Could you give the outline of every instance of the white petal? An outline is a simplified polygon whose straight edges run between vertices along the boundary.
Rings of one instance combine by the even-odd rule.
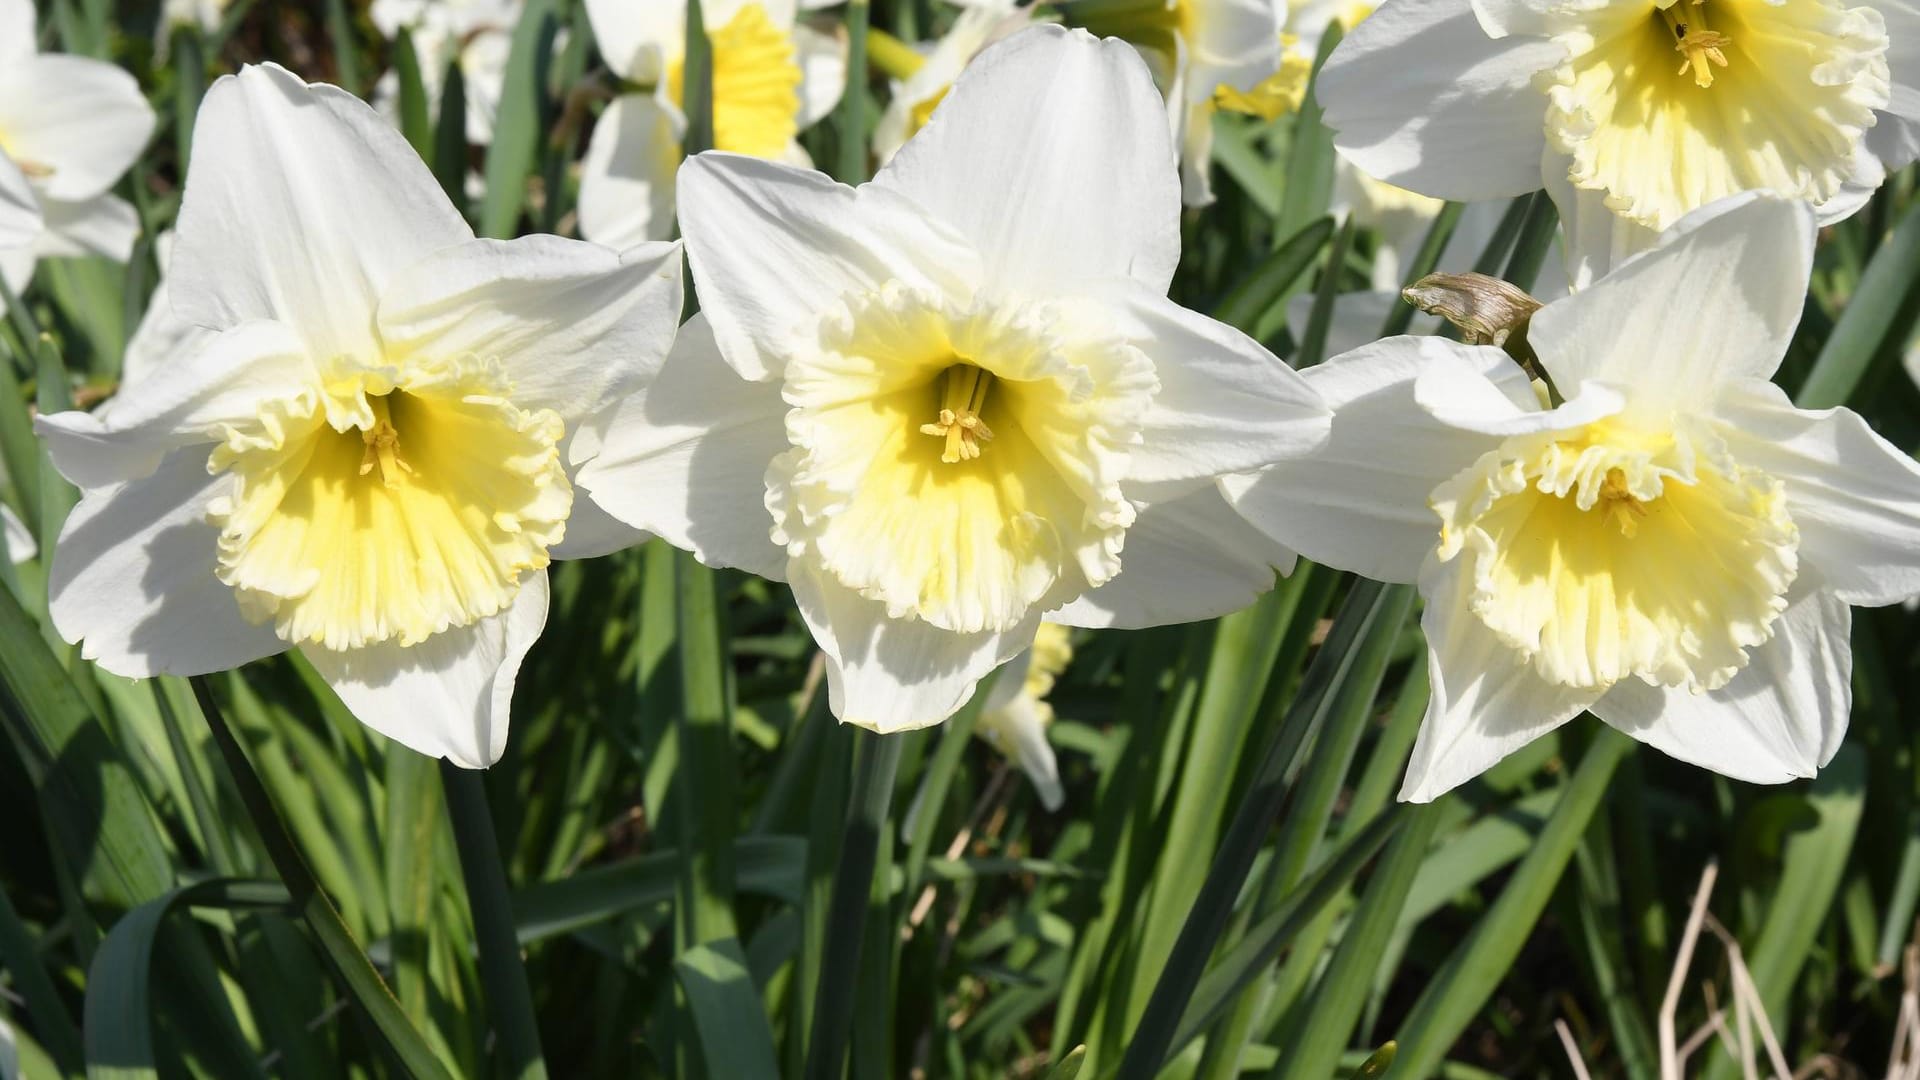
[[[4,532],[8,560],[14,564],[25,563],[38,555],[38,546],[33,536],[9,507],[0,503],[0,531]]]
[[[146,380],[103,415],[72,411],[37,418],[35,427],[61,474],[81,487],[94,487],[144,475],[157,466],[162,456],[176,447],[215,441],[222,425],[254,419],[263,398],[287,394],[313,380],[310,364],[290,330],[275,322],[245,323],[213,338],[202,351],[176,359],[162,377]]]
[[[521,664],[545,625],[549,601],[547,577],[543,570],[527,576],[508,610],[466,627],[445,631],[409,648],[388,643],[346,653],[306,646],[301,650],[358,719],[372,729],[420,753],[472,769],[488,768],[499,760],[506,746],[512,694]]]
[[[1128,276],[1163,294],[1178,262],[1180,197],[1175,155],[1161,99],[1145,66],[1132,48],[1117,40],[1101,41],[1084,32],[1043,24],[1019,32],[983,52],[965,69],[929,124],[883,168],[873,183],[900,191],[958,230],[981,254],[995,288],[1065,294],[1075,282]]]
[[[1245,334],[1225,324],[1182,307],[1144,286],[1119,280],[1100,287],[1101,304],[1085,314],[1129,341],[1151,358],[1160,386],[1141,425],[1142,443],[1133,449],[1129,480],[1153,483],[1177,480],[1206,480],[1230,472],[1246,471],[1307,454],[1324,443],[1332,415],[1317,393],[1297,372]]]
[[[581,169],[579,209],[582,236],[620,251],[648,240],[664,240],[673,234],[675,172],[681,164],[682,121],[678,113],[650,95],[630,94],[619,96],[602,114],[596,124]]]
[[[50,609],[55,626],[67,641],[80,642],[82,655],[118,675],[140,678],[161,674],[191,675],[225,670],[286,649],[269,625],[250,624],[242,615],[232,589],[216,578],[218,528],[207,520],[209,501],[231,490],[231,477],[208,475],[205,451],[186,449],[171,453],[150,476],[87,492],[65,521],[49,574]]]
[[[37,265],[38,257],[32,246],[9,250],[0,249],[0,277],[5,280],[11,293],[16,296],[23,295]],[[6,306],[4,299],[0,299],[0,313],[4,313]]]
[[[1337,46],[1318,77],[1316,93],[1339,153],[1369,175],[1429,196],[1469,201],[1525,194],[1541,186],[1540,159],[1545,140],[1546,97],[1534,86],[1534,76],[1557,63],[1563,51],[1548,41],[1529,37],[1490,38],[1477,20],[1468,0],[1386,0]]]
[[[33,0],[0,0],[0,64],[11,65],[24,62],[36,54],[36,14]]]
[[[384,291],[378,314],[380,332],[389,352],[422,356],[481,356],[500,362],[513,386],[512,397],[517,408],[552,408],[570,423],[595,413],[642,383],[663,361],[674,339],[683,299],[680,244],[648,242],[620,254],[599,245],[538,234],[509,241],[478,239],[439,251],[395,276]]]
[[[650,533],[634,528],[611,515],[590,498],[576,497],[567,518],[565,534],[560,542],[548,549],[554,559],[580,559],[595,558],[640,545],[650,539]]]
[[[1276,572],[1289,573],[1296,560],[1294,553],[1273,541],[1233,510],[1216,488],[1210,485],[1167,501],[1145,507],[1126,533],[1119,575],[1047,616],[1048,621],[1080,627],[1137,629],[1213,618],[1246,608],[1274,586]]]
[[[1758,469],[1784,483],[1791,517],[1799,530],[1803,564],[1813,567],[1838,596],[1853,604],[1876,606],[1901,601],[1920,592],[1920,464],[1874,432],[1858,414],[1844,408],[1816,411],[1796,409],[1776,386],[1754,380],[1723,396],[1716,411],[1735,460],[1743,466]]]
[[[1050,812],[1058,811],[1064,803],[1064,791],[1060,780],[1056,755],[1034,700],[1019,694],[997,716],[995,726],[1007,752],[1029,778],[1044,808]],[[1005,670],[995,681],[995,690],[1011,677],[1010,672]]]
[[[883,604],[862,597],[833,580],[820,576],[796,560],[789,568],[789,582],[803,617],[826,658],[830,709],[841,720],[884,734],[941,724],[970,699],[981,677],[1031,645],[1039,621],[1037,613],[1016,629],[1003,633],[958,634],[940,630],[920,621],[888,619]]]
[[[84,200],[105,193],[141,154],[157,120],[133,76],[111,63],[77,56],[44,53],[14,64],[0,65],[0,132],[6,132],[7,154],[19,162],[32,162],[49,170],[36,184],[47,197],[64,200]]]
[[[1512,753],[1567,722],[1593,703],[1600,692],[1555,686],[1542,679],[1513,650],[1499,641],[1471,610],[1472,577],[1457,560],[1444,566],[1432,561],[1421,573],[1421,588],[1427,605],[1421,621],[1429,648],[1430,699],[1399,796],[1403,801],[1428,802],[1481,774]]]
[[[4,152],[0,152],[0,251],[23,248],[33,245],[44,226],[38,201],[25,176],[15,164]]]
[[[803,77],[799,91],[801,103],[798,125],[803,130],[828,116],[838,104],[845,90],[847,78],[846,47],[843,36],[823,34],[803,24],[794,26],[793,36]]]
[[[1589,379],[1632,388],[1633,405],[1651,409],[1689,408],[1711,398],[1719,384],[1737,377],[1769,378],[1778,365],[1801,315],[1806,281],[1811,271],[1814,225],[1804,203],[1747,193],[1716,202],[1682,219],[1662,237],[1657,247],[1621,265],[1591,287],[1539,310],[1530,321],[1528,340],[1557,385],[1566,391]]]
[[[1389,315],[1406,303],[1397,291],[1400,272],[1396,269],[1393,275],[1394,281],[1393,291],[1361,291],[1336,294],[1328,328],[1328,334],[1323,356],[1333,357],[1380,341],[1380,331]],[[1287,325],[1295,340],[1301,339],[1311,318],[1311,310],[1316,298],[1311,295],[1299,295],[1288,300]],[[1432,316],[1421,314],[1415,316],[1410,334],[1420,336],[1438,331],[1438,321]]]
[[[129,260],[140,230],[138,215],[132,205],[116,196],[101,195],[82,201],[43,200],[42,207],[45,227],[38,244],[38,253],[44,257],[78,257],[97,255],[121,262]]]
[[[1878,11],[1886,27],[1888,42],[1887,57],[1891,86],[1891,97],[1887,111],[1897,118],[1920,119],[1920,5],[1911,0],[1865,0],[1865,5]],[[1884,113],[1873,131],[1877,132],[1888,124],[1888,118]],[[1897,168],[1907,161],[1889,161],[1889,168]]]
[[[1875,126],[1867,132],[1866,147],[1880,159],[1885,170],[1894,171],[1904,167],[1920,157],[1920,121],[1891,113],[1881,113]],[[1912,90],[1915,96],[1920,98],[1920,90]]]
[[[1594,714],[1615,728],[1678,759],[1751,783],[1780,783],[1811,776],[1836,753],[1847,727],[1851,706],[1851,608],[1827,590],[1814,589],[1791,605],[1777,621],[1773,640],[1753,651],[1749,665],[1720,690],[1704,693],[1650,686],[1637,679],[1624,680],[1591,707]]]
[[[1428,503],[1433,489],[1499,443],[1499,438],[1461,430],[1440,422],[1415,402],[1414,389],[1418,374],[1439,358],[1457,353],[1492,377],[1525,383],[1519,368],[1499,350],[1475,349],[1433,337],[1396,337],[1380,341],[1307,370],[1305,377],[1335,411],[1329,441],[1316,454],[1255,473],[1226,477],[1221,486],[1237,510],[1271,537],[1314,560],[1383,581],[1411,583],[1438,542],[1439,521]]]
[[[1570,396],[1558,407],[1545,410],[1522,371],[1500,350],[1483,347],[1469,347],[1463,350],[1446,352],[1432,359],[1417,377],[1414,392],[1416,402],[1439,421],[1462,430],[1502,437],[1574,429],[1619,413],[1627,403],[1622,391],[1603,383],[1585,382],[1565,387]]]
[[[1546,17],[1545,6],[1538,0],[1472,0],[1472,7],[1478,20],[1489,35],[1497,38],[1517,34],[1543,35],[1551,32],[1551,21]]]
[[[1607,208],[1605,191],[1574,187],[1568,178],[1569,159],[1549,149],[1545,152],[1543,168],[1545,187],[1555,205],[1561,224],[1558,237],[1564,244],[1564,270],[1573,291],[1582,291],[1627,259],[1656,245],[1660,234]]]
[[[364,103],[333,86],[309,86],[276,65],[249,66],[214,83],[200,109],[170,274],[176,307],[187,321],[218,329],[252,319],[276,319],[295,329],[318,357],[377,355],[374,315],[381,289],[391,276],[437,249],[473,238],[471,232],[406,140]]]
[[[765,506],[766,472],[772,459],[789,446],[785,426],[786,406],[778,381],[752,382],[742,379],[720,356],[704,312],[685,324],[665,365],[648,386],[614,406],[602,423],[598,453],[580,467],[576,482],[588,498],[618,518],[692,552],[709,566],[738,567],[777,580],[785,576],[786,552],[770,539],[772,520]]]
[[[114,396],[94,412],[104,423],[120,403],[145,396],[144,383],[154,375],[170,372],[176,364],[191,362],[195,355],[209,348],[220,334],[180,319],[173,307],[169,282],[163,277],[150,296],[147,307],[128,343],[123,357],[121,379]]]
[[[679,173],[681,224],[703,309],[709,316],[723,356],[742,376],[760,381],[780,373],[782,354],[796,331],[813,328],[826,310],[843,296],[869,293],[894,280],[909,288],[968,295],[979,278],[978,260],[958,237],[890,190],[872,184],[853,190],[816,172],[745,156],[708,152],[686,161]]]
[[[626,79],[637,79],[649,74],[639,70],[642,50],[672,50],[676,54],[685,46],[685,0],[587,0],[587,11],[594,36],[602,56],[615,73]],[[707,18],[711,27],[714,16],[709,9]]]

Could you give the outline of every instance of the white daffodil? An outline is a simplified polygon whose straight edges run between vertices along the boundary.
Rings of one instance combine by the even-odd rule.
[[[1761,189],[1813,203],[1825,223],[1857,211],[1890,168],[1908,163],[1920,148],[1920,10],[1902,0],[1387,0],[1334,51],[1319,82],[1319,97],[1341,153],[1371,175],[1433,197],[1470,200],[1516,195],[1547,185],[1561,212],[1575,287],[1595,279],[1621,258],[1645,248],[1682,216],[1721,197]]]
[[[369,14],[382,35],[392,41],[403,28],[408,31],[419,60],[422,86],[431,111],[437,113],[448,65],[459,64],[466,110],[465,125],[467,142],[480,146],[490,145],[504,87],[505,71],[511,51],[512,35],[524,8],[523,0],[375,0]],[[399,74],[389,69],[376,83],[374,103],[390,119],[398,119]]]
[[[1046,698],[1072,658],[1071,632],[1066,626],[1044,621],[1038,628],[1033,645],[1001,669],[978,721],[976,734],[1003,755],[1014,760],[1027,775],[1046,810],[1057,811],[1065,802],[1055,754],[1046,734],[1055,713]]]
[[[685,41],[686,0],[588,0],[587,9],[603,57],[616,76],[635,89],[621,94],[597,120],[582,166],[579,203],[580,225],[586,238],[617,248],[672,235],[675,174],[681,162],[685,119],[681,108]],[[845,42],[818,32],[799,20],[799,12],[833,0],[706,0],[701,9],[711,52],[712,134],[716,149],[803,164],[809,161],[794,136],[831,112],[846,87]]]
[[[1433,676],[1432,697],[1401,796],[1421,802],[1436,797],[1584,710],[1670,755],[1751,782],[1809,776],[1837,750],[1849,716],[1850,604],[1885,605],[1920,590],[1920,468],[1848,410],[1801,411],[1770,381],[1799,319],[1812,261],[1812,213],[1804,203],[1745,194],[1684,218],[1660,244],[1590,287],[1534,314],[1527,338],[1566,403],[1554,406],[1503,351],[1429,338],[1389,338],[1307,372],[1337,412],[1325,452],[1226,484],[1237,508],[1280,541],[1319,561],[1389,582],[1419,582]]]
[[[0,503],[0,532],[4,533],[7,554],[10,562],[18,565],[34,558],[38,552],[37,544],[32,534],[8,506]]]
[[[1067,17],[1101,35],[1117,36],[1135,44],[1153,69],[1164,93],[1171,129],[1179,152],[1185,205],[1203,207],[1213,201],[1209,172],[1213,141],[1212,118],[1221,109],[1273,119],[1299,108],[1310,77],[1313,58],[1281,33],[1286,0],[1061,0],[1058,7]]]
[[[99,255],[125,262],[140,231],[134,207],[108,192],[145,146],[156,120],[132,75],[108,63],[80,57],[36,52],[35,8],[31,0],[0,0],[0,276],[15,296],[24,291],[40,257]]]
[[[174,315],[214,334],[147,370],[104,416],[69,411],[37,422],[57,467],[83,490],[55,549],[49,587],[55,627],[105,669],[127,676],[213,672],[297,647],[368,726],[421,752],[482,768],[501,755],[514,676],[546,619],[548,559],[609,551],[637,537],[572,495],[567,445],[593,438],[587,418],[648,379],[670,345],[682,298],[678,245],[648,245],[619,256],[598,246],[541,235],[512,241],[477,240],[404,139],[357,98],[266,64],[217,81],[203,103],[166,283]]]
[[[1216,476],[1304,453],[1324,440],[1329,414],[1300,377],[1241,333],[1174,305],[1164,296],[1179,255],[1179,192],[1173,152],[1149,73],[1126,44],[1041,25],[994,45],[967,68],[929,123],[870,184],[849,189],[815,172],[736,155],[700,154],[681,168],[680,216],[702,304],[654,384],[614,412],[598,458],[582,465],[580,486],[617,517],[691,550],[703,560],[787,580],[828,662],[830,701],[839,718],[885,732],[939,723],[969,698],[979,677],[1031,645],[1041,618],[1076,626],[1144,626],[1212,617],[1249,604],[1292,559],[1235,516],[1215,487]]]
[[[876,65],[896,75],[886,109],[877,122],[873,136],[876,159],[884,165],[927,122],[964,67],[984,48],[1026,26],[1032,19],[1033,7],[1017,7],[1015,0],[980,0],[965,6],[945,35],[924,55],[881,36],[869,43],[869,55]]]
[[[193,27],[204,33],[213,33],[219,29],[226,11],[231,5],[232,0],[163,0],[161,17],[158,28],[160,48],[163,57],[169,29],[178,26]]]

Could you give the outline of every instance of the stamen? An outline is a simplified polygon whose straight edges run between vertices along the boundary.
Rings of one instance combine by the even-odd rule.
[[[1675,36],[1675,50],[1683,54],[1683,60],[1676,73],[1680,75],[1692,70],[1696,85],[1703,88],[1710,87],[1714,79],[1711,66],[1728,67],[1728,61],[1723,49],[1733,43],[1729,37],[1711,29],[1707,23],[1705,11],[1706,0],[1677,0],[1673,5],[1662,10],[1661,15]]]
[[[981,418],[986,398],[993,381],[992,375],[971,364],[960,363],[947,368],[945,386],[936,422],[922,425],[919,429],[922,433],[946,439],[940,460],[950,464],[981,457],[981,443],[992,441],[993,433]]]
[[[398,485],[400,474],[412,475],[415,471],[399,455],[399,432],[391,421],[389,406],[385,396],[368,399],[375,416],[374,426],[362,432],[365,449],[358,473],[363,476],[372,472],[376,465],[380,468],[383,483],[390,487]]]
[[[1605,477],[1600,494],[1603,513],[1620,531],[1623,536],[1633,538],[1638,530],[1638,521],[1648,515],[1647,508],[1629,489],[1625,475],[1619,468],[1609,469]]]

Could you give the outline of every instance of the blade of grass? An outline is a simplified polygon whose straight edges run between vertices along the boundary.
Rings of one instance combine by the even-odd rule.
[[[686,994],[710,1077],[777,1077],[779,1073],[773,1037],[738,939],[725,938],[692,947],[674,959],[675,974]]]
[[[868,179],[868,129],[866,84],[868,31],[870,19],[869,0],[849,0],[845,10],[844,23],[847,36],[846,86],[834,117],[838,138],[834,176],[843,183],[856,185]]]
[[[244,806],[292,900],[292,905],[319,943],[322,952],[348,992],[349,1000],[363,1013],[384,1046],[414,1077],[451,1080],[451,1074],[415,1029],[314,878],[246,754],[234,736],[203,676],[191,679],[197,699]]]
[[[1389,1076],[1419,1079],[1430,1076],[1509,970],[1548,901],[1591,818],[1600,805],[1610,778],[1622,758],[1637,744],[1613,728],[1596,725],[1597,730],[1553,814],[1499,896],[1430,981],[1401,1028],[1398,1056]]]
[[[1312,81],[1294,118],[1292,143],[1289,149],[1280,213],[1275,225],[1278,235],[1287,236],[1326,212],[1332,196],[1335,156],[1332,133],[1324,124],[1316,92],[1319,71],[1342,37],[1340,20],[1329,20],[1321,39]]]
[[[485,163],[486,192],[481,209],[479,234],[504,239],[514,235],[525,204],[529,176],[534,172],[545,112],[544,90],[556,27],[553,15],[554,0],[527,0],[513,34],[493,135]],[[442,124],[449,122],[443,105]],[[464,112],[454,117],[463,123]]]
[[[58,1064],[63,1075],[77,1075],[85,1064],[80,1031],[53,983],[32,934],[21,920],[5,890],[0,890],[0,961],[11,978],[12,988],[24,1002],[45,1050]]]
[[[853,1006],[862,940],[879,845],[887,840],[887,819],[901,748],[900,739],[863,731],[857,737],[856,767],[827,920],[825,959],[814,994],[816,1000],[813,1028],[807,1054],[805,1075],[811,1080],[839,1080],[844,1066],[846,1045],[853,1017]]]
[[[1138,1024],[1119,1071],[1122,1080],[1154,1076],[1169,1058],[1171,1044],[1206,962],[1224,930],[1261,845],[1285,803],[1301,761],[1301,749],[1320,728],[1340,687],[1344,684],[1361,652],[1355,646],[1390,621],[1396,633],[1400,622],[1392,613],[1404,614],[1405,595],[1391,587],[1364,580],[1356,582],[1303,681],[1300,691],[1262,754],[1259,769],[1219,848]]]
[[[465,123],[466,105],[464,73],[456,57],[447,64],[443,80],[439,112],[434,128],[430,162],[433,174],[448,197],[465,217],[471,213],[465,187],[468,164],[468,148]]]
[[[398,85],[399,126],[404,136],[422,158],[430,161],[433,150],[434,131],[430,119],[430,111],[420,65],[410,29],[402,25],[394,39],[392,61]],[[449,66],[458,68],[457,61]]]
[[[480,972],[488,1011],[504,1064],[516,1080],[542,1080],[548,1075],[526,974],[521,960],[507,880],[484,784],[484,774],[441,761],[440,775],[472,914]]]
[[[734,913],[735,872],[732,860],[736,824],[737,779],[725,669],[726,653],[714,573],[686,552],[677,552],[675,562],[682,706],[678,713],[683,773],[675,784],[680,795],[679,819],[684,867],[679,909],[681,949],[738,936]]]

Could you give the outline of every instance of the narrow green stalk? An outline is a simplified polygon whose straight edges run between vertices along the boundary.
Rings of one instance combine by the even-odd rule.
[[[451,1080],[451,1075],[408,1019],[318,883],[253,766],[228,725],[203,676],[194,676],[191,680],[197,700],[226,764],[231,778],[290,897],[293,906],[317,940],[324,955],[349,992],[347,996],[362,1012],[381,1042],[406,1069],[416,1077]]]
[[[345,0],[327,0],[327,19],[328,31],[333,43],[336,62],[338,85],[349,92],[358,95],[362,89],[358,40],[352,24],[351,13]]]
[[[1145,1080],[1157,1074],[1166,1060],[1175,1034],[1206,963],[1227,924],[1257,854],[1291,790],[1302,748],[1320,726],[1336,689],[1344,682],[1359,652],[1355,646],[1392,605],[1396,595],[1390,586],[1363,580],[1356,583],[1307,674],[1297,698],[1265,750],[1258,773],[1221,844],[1122,1061],[1119,1074],[1122,1080]]]
[[[516,936],[509,888],[481,772],[465,769],[443,760],[440,764],[441,779],[464,878],[475,931],[479,967],[492,1027],[509,1074],[519,1080],[540,1080],[547,1076],[531,995]]]
[[[846,184],[860,184],[868,178],[868,130],[866,77],[870,0],[849,0],[845,13],[847,49],[846,69],[848,73],[845,90],[836,112],[836,124],[839,134],[835,178]]]
[[[202,840],[209,865],[221,876],[231,876],[238,872],[239,867],[225,830],[225,823],[203,781],[179,719],[162,680],[154,680],[150,685],[166,735],[188,797],[189,805]]]
[[[175,134],[178,172],[183,177],[188,174],[194,128],[198,108],[205,91],[206,61],[199,29],[191,27],[177,27],[172,32],[173,65],[175,76],[175,85],[173,97]]]
[[[1293,360],[1295,368],[1308,368],[1324,360],[1336,297],[1339,292],[1342,274],[1355,232],[1355,222],[1350,214],[1336,235],[1315,294],[1308,321]]]
[[[828,917],[825,958],[815,992],[815,1013],[805,1072],[807,1080],[839,1080],[844,1066],[846,1046],[851,1027],[860,953],[879,845],[887,841],[887,819],[902,745],[897,738],[863,731],[858,735],[854,781]]]
[[[713,148],[712,101],[712,56],[710,40],[705,28],[702,0],[687,0],[685,55],[683,66],[683,94],[682,109],[687,121],[682,141],[684,154],[688,157]]]
[[[1533,196],[1529,195],[1514,198],[1509,204],[1493,234],[1486,244],[1472,268],[1473,272],[1489,275],[1498,275],[1527,219]]]
[[[676,552],[675,570],[682,707],[678,712],[682,767],[677,787],[683,868],[676,951],[738,935],[734,914],[735,874],[733,854],[738,782],[726,688],[726,654],[713,572],[687,552]]]
[[[1538,191],[1531,197],[1524,222],[1516,239],[1504,275],[1506,280],[1522,289],[1531,289],[1550,251],[1558,230],[1558,213],[1546,191]]]

